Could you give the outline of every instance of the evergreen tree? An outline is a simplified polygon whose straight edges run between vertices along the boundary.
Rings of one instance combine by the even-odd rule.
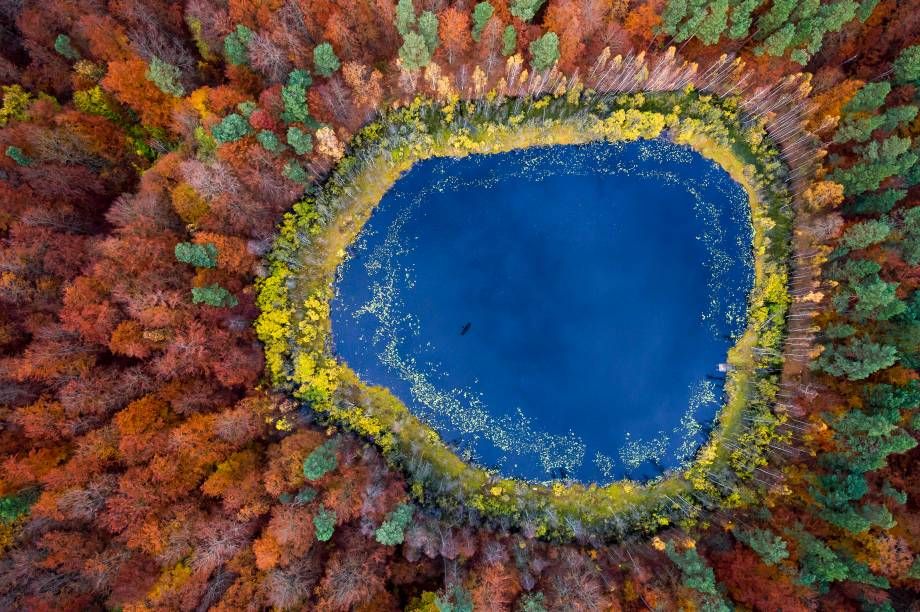
[[[70,37],[65,34],[60,34],[55,38],[54,47],[57,53],[70,60],[75,61],[81,59],[80,54],[73,48]]]
[[[420,16],[418,22],[418,30],[425,42],[430,57],[440,44],[439,35],[439,22],[437,17],[432,11],[425,11]]]
[[[676,550],[673,541],[669,541],[666,546],[665,551],[667,555],[681,571],[683,585],[687,588],[695,591],[703,596],[705,608],[716,612],[729,612],[730,608],[725,603],[716,587],[715,578],[713,571],[699,554],[695,548],[689,548],[681,553]]]
[[[431,58],[431,54],[424,38],[420,35],[414,32],[409,32],[404,37],[404,41],[399,51],[399,55],[404,67],[409,70],[417,70],[428,65]]]
[[[216,246],[212,243],[197,244],[197,243],[180,242],[176,245],[174,250],[176,259],[181,262],[202,268],[214,268],[217,264],[218,251]]]
[[[216,307],[234,308],[238,303],[238,299],[226,289],[217,284],[203,287],[192,287],[192,300],[193,304],[199,304],[201,303]]]
[[[709,11],[697,29],[695,35],[702,42],[707,45],[713,45],[717,43],[727,26],[728,20],[729,0],[713,0],[709,5]]]
[[[294,159],[286,161],[283,171],[284,176],[290,180],[301,185],[305,185],[309,183],[309,177],[307,172],[301,163]]]
[[[735,532],[737,538],[756,552],[763,562],[767,565],[774,565],[789,557],[786,541],[769,530],[761,529],[746,530],[742,529]]]
[[[494,13],[494,7],[488,2],[479,2],[475,7],[472,16],[473,26],[471,34],[474,41],[479,42],[481,34],[487,23]]]
[[[213,127],[212,132],[213,137],[220,143],[234,142],[247,135],[251,132],[251,127],[244,117],[238,114],[232,113],[223,118],[222,121]]]
[[[767,54],[773,56],[782,56],[794,37],[796,32],[794,24],[788,23],[782,28],[776,31],[767,38],[764,43],[755,49],[755,53],[759,55]]]
[[[286,138],[287,142],[294,150],[297,155],[305,155],[309,153],[313,150],[312,135],[295,126],[290,126],[287,131]]]
[[[886,220],[869,220],[854,225],[848,228],[840,242],[847,248],[855,250],[864,248],[882,241],[890,235],[892,229]]]
[[[892,66],[892,71],[897,82],[903,84],[920,82],[920,45],[914,45],[903,50],[898,58],[894,62]]]
[[[852,212],[857,214],[888,213],[894,206],[898,202],[904,199],[907,194],[907,190],[890,188],[883,191],[861,196],[857,198],[851,208]]]
[[[340,62],[333,49],[332,45],[328,42],[324,42],[314,48],[314,65],[318,74],[325,77],[331,76],[334,72],[340,68]]]
[[[253,31],[243,25],[238,24],[234,30],[224,38],[224,54],[228,61],[233,65],[243,65],[248,64],[249,58],[248,45],[253,35]]]
[[[513,55],[515,53],[517,46],[517,32],[513,25],[509,25],[503,30],[502,39],[502,55],[506,57]]]
[[[335,512],[327,509],[325,506],[321,506],[312,519],[315,529],[315,533],[317,541],[325,542],[330,540],[334,532],[335,521],[337,517]]]
[[[798,542],[800,571],[799,580],[802,584],[815,587],[822,592],[826,591],[828,584],[832,582],[845,580],[849,575],[849,568],[836,553],[823,542],[803,529],[799,524],[795,529],[788,532]]]
[[[553,32],[547,32],[541,37],[530,43],[529,49],[532,57],[531,64],[535,71],[541,72],[553,66],[559,58],[559,40],[557,35]]]
[[[731,7],[730,19],[729,38],[736,40],[746,37],[750,29],[752,21],[752,13],[762,4],[761,0],[743,0]]]
[[[20,147],[8,145],[4,153],[20,166],[29,166],[32,162],[31,158],[26,155]]]
[[[531,20],[546,1],[547,0],[512,0],[511,5],[511,11],[512,15],[526,22]]]
[[[395,24],[400,35],[404,37],[409,33],[416,22],[416,17],[414,5],[412,0],[399,0],[396,7],[395,16]]]
[[[400,504],[397,508],[388,514],[385,520],[380,527],[375,530],[375,538],[380,544],[391,546],[403,543],[405,529],[411,521],[414,509],[411,505],[404,504]]]
[[[307,479],[312,481],[317,480],[337,467],[338,461],[336,451],[336,445],[334,440],[329,440],[316,448],[303,462],[303,474]]]
[[[177,67],[163,61],[154,55],[151,59],[147,70],[145,74],[146,79],[152,82],[164,93],[177,97],[181,97],[185,95],[185,91],[181,83],[181,73]]]
[[[863,85],[852,98],[842,109],[846,112],[852,113],[863,112],[869,112],[878,109],[884,102],[891,90],[890,82],[885,81],[874,83],[870,82]]]
[[[284,149],[284,145],[280,140],[275,133],[269,130],[261,130],[256,135],[257,140],[263,148],[272,153],[279,153]]]
[[[861,336],[850,338],[847,344],[835,344],[826,347],[824,351],[815,363],[815,367],[833,376],[844,377],[850,380],[862,380],[875,372],[889,367],[897,361],[898,353],[895,347],[872,342]]]
[[[282,119],[287,123],[299,122],[312,127],[313,120],[309,113],[309,109],[306,97],[307,89],[312,83],[312,78],[306,70],[299,69],[291,72],[288,77],[287,83],[283,86],[281,91],[284,108]]]

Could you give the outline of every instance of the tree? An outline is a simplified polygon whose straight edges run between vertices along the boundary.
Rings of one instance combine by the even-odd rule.
[[[752,13],[762,4],[761,0],[744,0],[731,6],[730,19],[729,38],[736,40],[746,37],[752,22]]]
[[[59,34],[55,40],[54,47],[59,54],[68,59],[74,61],[81,59],[80,54],[73,48],[70,37],[65,34]]]
[[[763,529],[754,529],[750,530],[740,529],[735,531],[736,538],[753,549],[766,565],[774,565],[789,557],[786,541],[769,530]]]
[[[815,367],[833,376],[844,377],[850,380],[861,380],[880,370],[890,367],[897,361],[898,353],[895,347],[872,342],[861,336],[850,338],[847,344],[828,345],[815,363]]]
[[[902,84],[920,82],[920,45],[914,45],[903,50],[892,66],[892,71],[897,82]]]
[[[680,553],[676,549],[672,540],[666,544],[665,551],[667,555],[681,571],[683,585],[687,588],[695,591],[705,597],[707,609],[720,612],[727,612],[731,609],[726,605],[716,587],[714,572],[693,546]]]
[[[781,28],[785,25],[793,25],[787,23],[793,11],[798,4],[797,0],[774,0],[769,9],[760,15],[757,22],[758,39],[765,39]]]
[[[893,188],[860,196],[852,205],[853,212],[857,214],[881,214],[888,213],[894,206],[898,202],[904,199],[907,195],[907,190]]]
[[[511,7],[511,11],[512,15],[526,22],[531,20],[546,1],[547,0],[512,0]]]
[[[729,4],[728,0],[715,0],[709,4],[707,14],[697,29],[695,34],[697,38],[705,44],[710,45],[716,44],[727,26]]]
[[[334,72],[340,68],[340,62],[333,49],[331,43],[325,42],[314,48],[314,63],[317,72],[322,76],[327,77],[331,76]]]
[[[399,0],[396,7],[395,14],[395,24],[399,34],[404,37],[411,31],[411,27],[415,25],[416,21],[415,9],[412,0]]]
[[[865,83],[862,87],[843,108],[844,111],[849,113],[868,112],[878,109],[884,102],[891,90],[891,84],[886,81]]]
[[[335,469],[338,463],[336,451],[336,443],[333,439],[328,441],[320,445],[307,456],[303,463],[303,475],[309,480],[314,481],[319,479],[329,472]]]
[[[26,155],[20,147],[10,145],[5,149],[5,154],[20,166],[28,166],[32,164],[32,159]]]
[[[202,268],[214,268],[217,264],[218,251],[215,245],[210,243],[202,244],[198,244],[181,242],[175,245],[175,256],[178,261]]]
[[[281,119],[287,123],[299,122],[309,125],[312,121],[309,112],[307,100],[307,89],[312,83],[312,78],[306,70],[299,69],[290,72],[286,85],[282,87],[281,94],[284,109]]]
[[[531,64],[534,70],[541,72],[553,66],[559,58],[559,40],[557,35],[553,32],[549,32],[530,43],[529,48],[532,57]]]
[[[473,27],[471,34],[474,41],[479,42],[481,34],[487,23],[492,17],[494,13],[494,7],[488,2],[479,2],[475,7],[472,15]]]
[[[440,44],[439,33],[439,21],[436,15],[430,11],[425,11],[419,16],[418,23],[418,30],[424,40],[430,57]]]
[[[849,569],[836,553],[823,542],[797,525],[795,529],[786,531],[798,542],[800,571],[799,580],[802,584],[814,586],[820,590],[825,590],[829,582],[845,580],[849,574]]]
[[[273,131],[265,130],[260,130],[256,135],[256,139],[263,148],[270,152],[277,154],[284,150],[284,145]]]
[[[301,163],[293,159],[287,161],[285,164],[282,172],[285,177],[294,182],[303,185],[307,185],[310,181],[309,176],[306,170]]]
[[[513,25],[509,25],[503,30],[502,37],[502,55],[506,57],[513,55],[517,48],[517,31]]]
[[[403,65],[406,69],[414,71],[427,66],[431,58],[431,53],[424,38],[420,35],[414,32],[408,32],[404,37],[404,41],[399,51],[399,56]]]
[[[223,39],[224,53],[227,60],[233,65],[244,65],[248,63],[249,57],[248,46],[253,35],[253,31],[243,25],[238,24],[235,29]]]
[[[324,542],[330,540],[333,534],[336,518],[335,512],[327,510],[325,506],[321,506],[312,519],[315,529],[316,540]]]
[[[152,82],[164,93],[177,97],[181,97],[185,95],[185,91],[181,83],[181,71],[175,66],[163,61],[155,56],[151,58],[149,66],[144,76]]]
[[[856,250],[865,248],[871,245],[882,241],[889,236],[891,232],[891,228],[888,222],[884,220],[869,220],[849,227],[841,240],[842,244],[847,248]]]
[[[312,136],[308,133],[295,126],[290,126],[287,131],[287,142],[294,150],[297,155],[305,155],[313,150]]]
[[[755,49],[755,53],[759,55],[765,54],[773,56],[782,56],[794,38],[796,30],[794,24],[789,23],[772,34],[759,46]]]
[[[244,117],[236,113],[231,113],[225,117],[216,125],[212,129],[212,135],[219,143],[227,143],[236,141],[251,133],[251,127]]]
[[[375,530],[374,535],[376,540],[383,545],[392,546],[403,543],[405,530],[411,521],[414,509],[411,505],[405,504],[400,504],[397,508],[388,514],[384,522]]]
[[[203,287],[192,287],[192,300],[193,304],[199,304],[201,303],[216,307],[234,308],[238,303],[238,299],[226,289],[217,284]]]

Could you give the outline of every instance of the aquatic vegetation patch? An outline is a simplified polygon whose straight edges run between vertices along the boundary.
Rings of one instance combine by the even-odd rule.
[[[764,449],[780,435],[775,428],[784,418],[774,412],[788,299],[786,265],[792,221],[791,196],[785,186],[786,170],[762,123],[742,116],[737,98],[722,98],[693,91],[603,95],[575,90],[533,99],[503,98],[436,105],[423,100],[390,112],[364,128],[351,142],[351,149],[322,188],[304,197],[283,219],[265,278],[259,281],[257,333],[264,344],[268,371],[273,383],[301,401],[320,418],[372,440],[392,463],[405,471],[419,503],[472,521],[522,529],[530,534],[567,540],[587,532],[612,539],[633,531],[651,531],[674,522],[695,523],[704,507],[740,505],[755,499],[756,471],[766,463]],[[417,161],[433,157],[499,152],[534,146],[661,138],[689,146],[720,165],[748,192],[753,230],[754,280],[743,333],[729,353],[724,405],[710,438],[686,465],[645,483],[623,480],[601,486],[562,481],[539,483],[501,476],[464,460],[387,389],[369,386],[331,353],[329,305],[336,269],[384,193]],[[634,460],[654,450],[637,443],[628,453]],[[291,426],[283,417],[275,425],[283,429]]]

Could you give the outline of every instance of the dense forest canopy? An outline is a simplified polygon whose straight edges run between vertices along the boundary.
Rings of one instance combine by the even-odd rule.
[[[920,596],[920,487],[916,467],[920,429],[920,186],[920,16],[914,3],[894,0],[275,0],[42,0],[0,5],[0,454],[0,608],[14,610],[176,609],[463,610],[911,610]],[[783,184],[759,194],[778,214],[761,219],[766,239],[788,219],[790,239],[759,244],[781,266],[765,272],[761,303],[753,299],[748,316],[760,335],[751,357],[737,432],[681,476],[688,489],[662,492],[662,507],[610,515],[601,531],[577,513],[606,509],[567,505],[568,483],[556,482],[546,491],[566,511],[544,524],[505,502],[509,485],[482,476],[480,506],[435,504],[431,491],[458,500],[451,480],[424,481],[425,467],[393,460],[396,438],[369,415],[373,405],[398,414],[384,391],[357,385],[320,350],[287,361],[291,323],[328,319],[328,288],[316,287],[288,303],[310,270],[328,267],[353,231],[334,204],[372,195],[382,184],[356,182],[376,151],[385,150],[393,169],[438,147],[462,153],[493,145],[499,135],[581,142],[588,126],[607,139],[670,137],[701,147],[716,143],[733,151],[723,162],[751,185]],[[321,336],[321,327],[310,323],[295,328],[308,347]]]

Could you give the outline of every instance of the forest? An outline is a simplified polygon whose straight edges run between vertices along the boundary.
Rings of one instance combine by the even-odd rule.
[[[914,3],[895,0],[21,0],[0,5],[0,463],[0,610],[340,610],[344,611],[759,610],[915,611],[920,601],[920,374],[920,13]],[[709,440],[687,469],[651,484],[616,482],[617,493],[557,480],[538,490],[464,463],[383,389],[363,385],[327,352],[328,278],[381,194],[416,159],[555,144],[658,138],[687,144],[724,167],[750,193],[760,274],[747,312],[749,334],[730,356],[732,393]]]

